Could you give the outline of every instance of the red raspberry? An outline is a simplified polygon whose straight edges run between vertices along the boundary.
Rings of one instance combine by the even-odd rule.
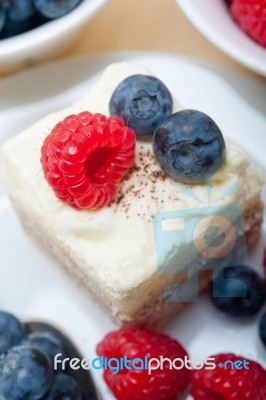
[[[231,12],[233,16],[242,29],[244,31],[250,36],[264,47],[266,47],[266,0],[233,0],[231,8]]]
[[[147,369],[139,370],[133,369],[131,370],[123,369],[118,373],[114,375],[111,369],[104,370],[104,379],[118,400],[172,400],[182,393],[189,383],[189,371],[185,368],[178,370],[169,368],[169,362],[165,361],[163,368],[152,371],[149,376]],[[97,354],[108,359],[114,357],[118,359],[126,357],[130,360],[137,358],[144,359],[146,355],[150,358],[159,358],[162,356],[173,360],[180,357],[183,361],[187,354],[183,347],[176,341],[161,333],[148,331],[141,329],[123,329],[110,333],[97,345]]]
[[[58,198],[77,208],[98,209],[110,204],[116,196],[119,183],[128,170],[133,166],[135,158],[135,148],[136,138],[133,130],[125,126],[124,121],[116,116],[109,117],[99,114],[93,114],[86,111],[75,115],[70,115],[56,125],[44,141],[41,151],[41,162],[45,177]]]
[[[206,370],[206,368],[199,370],[194,370],[191,375],[192,389],[191,394],[195,400],[266,400],[266,372],[258,363],[246,359],[249,363],[247,367],[250,369],[233,369],[229,363],[227,364],[226,369],[218,367],[220,363],[224,364],[228,360],[235,362],[239,360],[244,361],[245,359],[239,356],[232,354],[220,354],[212,357],[215,358],[216,368],[213,370]]]

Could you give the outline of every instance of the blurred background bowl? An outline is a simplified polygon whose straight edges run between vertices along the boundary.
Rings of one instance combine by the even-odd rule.
[[[106,2],[108,0],[83,0],[83,2],[67,15],[47,23],[22,34],[6,39],[0,40],[0,71],[2,72],[14,70],[29,65],[31,65],[38,61],[45,60],[64,54],[74,46],[82,33],[84,27],[87,23]]]
[[[252,70],[262,75],[266,76],[266,49],[258,44],[246,35],[234,21],[232,18],[225,0],[176,0],[179,5],[190,20],[201,33],[217,47],[238,62]]]

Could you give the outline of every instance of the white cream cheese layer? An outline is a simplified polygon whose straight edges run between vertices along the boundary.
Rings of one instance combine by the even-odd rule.
[[[51,231],[62,245],[72,254],[84,274],[101,286],[113,292],[122,293],[133,289],[151,277],[157,271],[157,265],[152,216],[158,212],[185,209],[199,208],[209,204],[207,185],[185,185],[166,176],[162,171],[153,154],[151,143],[138,141],[136,155],[136,166],[130,175],[121,184],[117,199],[111,206],[97,211],[77,211],[56,198],[53,191],[44,178],[40,162],[40,150],[43,140],[57,122],[66,116],[86,110],[108,114],[108,106],[110,98],[118,83],[128,76],[138,73],[149,74],[144,68],[122,63],[109,66],[87,96],[76,104],[62,111],[49,115],[16,137],[8,141],[3,148],[4,169],[3,174],[6,188],[17,207],[28,211],[30,218],[43,225],[44,230]],[[258,199],[263,181],[260,172],[249,168],[249,158],[237,147],[227,142],[226,149],[227,153],[225,161],[212,180],[211,204],[238,203],[245,209]],[[174,99],[174,110],[178,111],[183,107]],[[194,198],[188,194],[188,188],[195,194]],[[235,184],[235,190],[229,190]],[[222,195],[229,191],[227,197]]]

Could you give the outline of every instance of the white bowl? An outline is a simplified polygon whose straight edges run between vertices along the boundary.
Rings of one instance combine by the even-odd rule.
[[[247,36],[233,20],[226,5],[224,0],[176,0],[187,16],[191,21],[201,32],[208,39],[215,45],[234,59],[245,66],[262,75],[266,76],[266,50]]]
[[[47,59],[60,54],[64,53],[75,44],[81,34],[84,27],[88,20],[104,5],[107,0],[84,0],[81,4],[67,15],[63,17],[45,24],[30,31],[7,39],[0,40],[0,70],[4,71],[22,67],[26,65],[30,65],[39,60]]]

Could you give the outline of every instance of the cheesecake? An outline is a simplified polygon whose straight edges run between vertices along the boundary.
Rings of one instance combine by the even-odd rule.
[[[250,159],[238,146],[226,141],[226,153],[222,164],[209,181],[190,184],[179,181],[168,175],[161,167],[154,153],[151,139],[145,137],[136,139],[135,162],[118,184],[116,196],[109,205],[98,209],[77,209],[56,196],[44,175],[41,162],[41,151],[44,141],[57,123],[68,116],[88,111],[108,116],[110,99],[118,85],[126,78],[137,74],[152,75],[144,67],[119,62],[109,66],[83,99],[63,110],[49,115],[7,142],[2,148],[3,162],[2,175],[6,191],[27,233],[38,240],[56,259],[105,309],[121,325],[156,327],[163,324],[197,294],[190,291],[201,291],[209,285],[214,266],[213,259],[222,259],[214,254],[209,269],[207,251],[204,247],[204,241],[200,241],[201,233],[217,223],[217,214],[230,220],[232,225],[241,219],[241,223],[237,224],[237,235],[250,249],[259,238],[263,215],[263,204],[261,198],[263,179],[262,172],[250,165]],[[193,288],[188,284],[183,295],[169,300],[169,288],[184,288],[189,276],[198,276],[198,284]],[[183,227],[177,226],[194,220],[206,222],[192,235]],[[178,93],[172,93],[174,113],[184,109],[178,100]],[[169,240],[164,246],[164,232],[178,232],[184,229],[178,237],[169,236]]]

